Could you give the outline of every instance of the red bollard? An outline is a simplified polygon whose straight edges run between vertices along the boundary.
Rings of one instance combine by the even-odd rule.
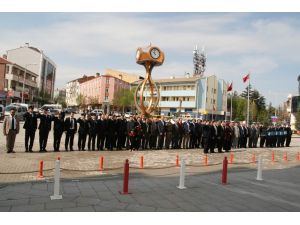
[[[286,153],[285,151],[284,157],[284,161],[288,161],[287,151]]]
[[[208,156],[206,154],[204,160],[204,165],[207,166],[208,166]]]
[[[176,167],[179,167],[179,157],[180,156],[176,155]]]
[[[256,163],[256,157],[255,153],[253,153],[252,158],[252,163]]]
[[[273,150],[272,153],[272,162],[275,162],[275,154]]]
[[[222,179],[222,184],[225,185],[227,184],[227,172],[228,162],[227,157],[224,157],[223,164]]]
[[[300,156],[299,152],[297,152],[296,159],[298,162],[300,160]]]
[[[128,192],[129,176],[129,161],[130,160],[126,159],[124,166],[123,184],[123,192],[119,192],[119,193],[124,195],[131,194]]]
[[[99,159],[99,171],[103,171],[103,166],[104,158],[102,155]]]
[[[230,164],[234,163],[233,162],[233,160],[234,156],[232,152],[230,154]]]
[[[39,166],[39,173],[38,178],[44,178],[43,173],[43,160],[41,160]]]
[[[140,168],[143,169],[144,167],[144,158],[145,157],[141,156],[140,161]]]

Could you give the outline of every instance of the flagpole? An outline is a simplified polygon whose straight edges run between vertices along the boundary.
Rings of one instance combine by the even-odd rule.
[[[249,109],[250,111],[249,107],[250,109],[249,100],[250,86],[250,74],[249,72],[249,76],[248,89],[248,96],[247,111],[247,126],[249,126]]]
[[[232,109],[233,111],[232,102],[233,94],[233,90],[231,90],[231,106],[230,119],[230,123],[232,120]]]

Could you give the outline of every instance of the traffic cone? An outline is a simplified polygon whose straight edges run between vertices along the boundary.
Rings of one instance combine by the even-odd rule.
[[[275,154],[273,150],[272,153],[272,162],[275,162]]]
[[[254,152],[252,155],[252,163],[256,163],[256,156]]]
[[[176,167],[179,167],[179,157],[180,156],[176,155]]]
[[[204,165],[207,166],[208,166],[208,157],[209,156],[205,155],[204,160]]]
[[[231,151],[230,156],[230,164],[232,164],[233,163],[234,155]]]
[[[299,161],[300,159],[300,155],[298,151],[296,155],[296,160]]]
[[[288,161],[287,151],[286,153],[285,151],[284,156],[284,161]]]

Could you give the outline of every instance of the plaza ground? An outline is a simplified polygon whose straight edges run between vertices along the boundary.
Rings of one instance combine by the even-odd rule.
[[[183,150],[127,151],[106,151],[64,152],[64,134],[61,145],[62,152],[56,153],[52,151],[53,133],[49,134],[47,153],[38,153],[38,131],[36,135],[34,153],[24,153],[24,128],[21,132],[17,137],[15,149],[16,154],[6,154],[5,149],[5,141],[2,135],[0,142],[0,211],[296,211],[300,211],[299,171],[300,161],[296,160],[297,152],[300,152],[300,139],[293,135],[291,147],[287,148],[269,148],[241,149],[233,150],[233,163],[229,164],[228,185],[221,185],[221,175],[222,161],[225,155],[230,159],[230,153],[222,153],[208,154],[208,167],[204,163],[205,156],[202,149]],[[62,192],[63,200],[50,201],[50,197],[53,193],[54,162],[59,155],[61,159]],[[187,189],[183,190],[177,189],[179,178],[179,170],[175,165],[177,155],[186,161],[186,183]],[[128,195],[120,195],[119,193],[122,189],[122,180],[123,168],[125,159],[129,159],[130,165],[130,174],[129,189],[132,194]],[[264,181],[255,181],[257,163],[253,161],[253,155],[263,157],[263,175]],[[37,178],[40,159],[44,161],[44,178]],[[99,156],[104,156],[104,172],[99,171]],[[140,156],[144,156],[144,169],[140,168]],[[272,162],[272,152],[274,152],[275,162]],[[288,161],[283,160],[286,153]],[[77,134],[74,141],[77,143]]]

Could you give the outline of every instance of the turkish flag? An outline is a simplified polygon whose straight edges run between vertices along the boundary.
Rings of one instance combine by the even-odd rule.
[[[250,74],[247,74],[247,75],[243,77],[243,82],[245,83],[249,78],[250,80]]]
[[[227,91],[227,92],[232,91],[233,83],[231,82],[232,83],[228,86]]]

